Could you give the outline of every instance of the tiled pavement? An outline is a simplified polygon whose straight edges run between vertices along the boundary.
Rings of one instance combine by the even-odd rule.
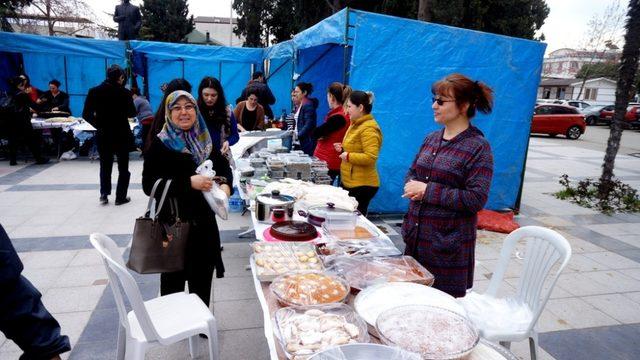
[[[517,219],[523,225],[535,224],[553,228],[565,235],[572,245],[573,257],[555,288],[539,322],[542,359],[635,359],[639,348],[637,342],[640,332],[640,216],[627,214],[606,216],[554,198],[549,194],[558,189],[557,176],[568,171],[570,176],[579,178],[598,174],[603,152],[574,145],[581,143],[545,138],[531,138],[521,215]],[[131,189],[132,203],[118,207],[111,205],[104,207],[97,205],[97,185],[98,163],[77,160],[48,165],[8,167],[7,162],[0,162],[0,222],[8,232],[25,265],[24,275],[42,292],[44,303],[62,325],[63,332],[71,338],[73,350],[63,357],[73,359],[114,359],[118,316],[103,266],[88,242],[87,234],[97,231],[111,235],[125,252],[133,226],[133,219],[141,214],[145,205],[145,197],[140,188],[141,160],[131,161],[132,184]],[[262,318],[250,275],[246,268],[250,252],[247,239],[238,239],[237,234],[248,227],[249,218],[235,213],[229,221],[219,221],[224,245],[225,278],[214,280],[214,312],[218,320],[222,359],[268,359],[268,354],[262,328]],[[475,288],[481,292],[487,286],[498,257],[504,235],[481,231],[478,238]],[[616,174],[637,188],[640,183],[640,159],[621,152],[618,157]],[[152,349],[146,359],[188,359],[186,342],[172,346]],[[145,300],[158,294],[159,280],[157,275],[136,276]],[[500,293],[507,294],[515,291],[520,263],[515,258]],[[0,359],[13,360],[19,358],[20,350],[0,334]],[[376,222],[387,226],[395,242],[401,245],[401,239],[394,232],[398,219],[380,218]],[[528,358],[528,344],[522,341],[512,345],[512,350],[522,358]],[[200,344],[201,354],[205,354],[206,345]]]

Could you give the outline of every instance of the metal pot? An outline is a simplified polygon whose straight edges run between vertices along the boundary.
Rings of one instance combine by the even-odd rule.
[[[321,226],[325,221],[329,221],[345,223],[353,223],[354,228],[359,212],[336,207],[335,204],[330,202],[325,205],[318,205],[309,207],[307,211],[299,210],[298,214],[303,217],[306,217],[309,223],[316,226]]]
[[[273,223],[288,220],[292,220],[294,209],[295,198],[287,195],[281,195],[278,190],[274,190],[269,194],[259,194],[256,198],[256,219],[261,222],[269,223]]]

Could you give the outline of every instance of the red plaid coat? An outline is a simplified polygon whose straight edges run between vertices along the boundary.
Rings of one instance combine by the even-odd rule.
[[[472,126],[449,141],[442,141],[444,130],[437,131],[427,136],[409,170],[405,181],[413,179],[427,183],[427,188],[421,201],[411,201],[402,226],[402,235],[406,245],[405,254],[413,256],[435,276],[434,287],[457,297],[463,297],[473,283],[474,258],[476,235],[477,212],[482,209],[487,200],[493,172],[493,160],[490,146],[480,130]]]

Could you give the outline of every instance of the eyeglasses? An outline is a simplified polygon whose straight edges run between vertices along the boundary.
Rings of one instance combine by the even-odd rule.
[[[195,106],[191,104],[189,104],[182,106],[177,106],[179,105],[174,106],[169,110],[173,111],[182,112],[182,110],[185,110],[186,112],[190,112],[195,110]]]
[[[455,100],[444,100],[440,98],[438,98],[432,97],[432,103],[436,103],[440,106],[444,105],[444,103],[449,102],[455,102]]]

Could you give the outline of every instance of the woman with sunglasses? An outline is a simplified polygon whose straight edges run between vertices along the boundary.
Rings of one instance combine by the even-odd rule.
[[[493,159],[489,143],[479,129],[469,123],[478,111],[487,114],[492,110],[492,90],[486,85],[460,74],[452,74],[432,85],[434,119],[444,128],[427,135],[406,176],[403,196],[411,201],[402,226],[402,235],[406,245],[405,253],[415,258],[435,276],[434,287],[456,297],[463,297],[473,284],[477,215],[486,203],[493,174]]]
[[[190,222],[190,226],[185,253],[185,267],[183,271],[161,274],[161,295],[185,291],[185,281],[189,282],[189,292],[197,294],[208,306],[210,298],[211,283],[214,269],[218,278],[223,277],[224,271],[220,246],[220,237],[215,215],[202,194],[202,191],[209,191],[213,185],[212,179],[196,174],[196,168],[206,160],[211,159],[221,188],[228,196],[231,192],[232,175],[228,160],[213,143],[205,121],[199,111],[196,100],[187,91],[177,90],[168,95],[164,103],[165,122],[161,130],[153,139],[149,149],[146,153],[143,166],[142,183],[144,192],[149,195],[157,179],[172,180],[168,193],[169,198],[176,199],[181,220]],[[160,215],[162,219],[171,218],[171,208],[165,205]],[[156,191],[158,201],[162,191]],[[158,190],[163,190],[164,181]]]

